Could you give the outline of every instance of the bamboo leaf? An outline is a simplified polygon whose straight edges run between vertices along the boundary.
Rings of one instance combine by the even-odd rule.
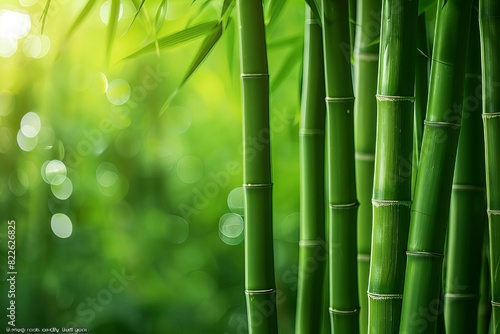
[[[234,71],[234,65],[235,44],[236,46],[235,39],[235,25],[231,19],[230,19],[227,24],[225,28],[225,33],[227,42],[226,51],[227,64],[228,64],[229,71],[231,78]]]
[[[270,89],[271,93],[275,92],[283,83],[291,73],[291,72],[295,67],[298,63],[297,59],[301,59],[302,48],[300,44],[291,50],[285,59],[281,61],[282,65],[275,75],[272,78],[270,85]]]
[[[155,19],[155,30],[157,34],[161,29],[165,20],[165,19],[167,12],[168,3],[167,0],[162,0],[156,12]]]
[[[108,23],[106,49],[106,53],[108,61],[110,58],[112,48],[115,36],[118,23],[119,16],[120,6],[121,5],[120,0],[111,0],[111,7],[109,15]]]
[[[222,7],[221,14],[221,20],[225,15],[227,11],[228,13],[228,10],[233,8],[235,4],[234,0],[224,0]]]
[[[197,25],[158,39],[158,44],[159,48],[163,49],[178,46],[184,43],[205,35],[209,34],[220,27],[218,21],[211,21]],[[121,60],[127,60],[133,58],[155,51],[155,42],[153,42],[148,44],[139,50]]]
[[[96,2],[96,0],[89,0],[84,7],[77,18],[73,23],[69,30],[65,39],[66,40],[68,40],[85,19],[91,11],[93,8]]]
[[[206,37],[203,43],[197,53],[186,74],[182,80],[178,88],[174,92],[167,100],[162,107],[159,113],[160,115],[164,113],[167,109],[171,102],[178,92],[195,72],[203,62],[206,59],[217,43],[222,35],[222,25],[218,24],[214,32],[210,35]]]
[[[138,16],[141,11],[146,0],[142,0],[140,4],[137,7],[134,0],[132,2],[136,8],[136,12],[129,26],[126,30],[127,32],[136,20]]]
[[[271,0],[269,5],[268,7],[266,24],[268,28],[268,29],[272,29],[274,26],[277,19],[281,13],[284,6],[286,2],[285,0]]]
[[[436,0],[420,0],[418,4],[418,13],[419,15],[425,12],[435,5],[436,4]]]
[[[50,9],[51,0],[47,0],[47,1],[41,16],[40,19],[41,23],[41,33],[43,34],[44,29],[46,20],[48,13],[49,7]]]

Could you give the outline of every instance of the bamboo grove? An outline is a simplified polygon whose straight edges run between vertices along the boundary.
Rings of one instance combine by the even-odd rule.
[[[302,56],[294,61],[302,64],[300,118],[298,131],[300,160],[300,230],[295,328],[295,334],[418,333],[500,333],[500,277],[497,273],[500,262],[500,1],[494,0],[305,0],[303,16],[304,37]],[[280,307],[277,302],[273,236],[273,197],[270,112],[270,80],[267,55],[266,29],[271,23],[265,18],[285,8],[286,0],[206,0],[219,3],[221,10],[218,20],[191,26],[175,34],[161,38],[132,54],[129,58],[189,41],[202,36],[206,37],[183,81],[182,86],[209,55],[233,19],[237,22],[239,45],[243,123],[243,164],[245,259],[245,291],[248,332],[252,334],[278,334]],[[69,35],[89,12],[95,1],[88,1]],[[120,0],[113,0],[109,21],[117,21]],[[108,35],[108,54],[115,34],[114,25],[110,24]],[[145,1],[136,0],[134,4],[138,14]],[[260,138],[258,151],[252,146],[254,138]],[[327,259],[317,257],[326,251]],[[307,265],[315,263],[313,272]]]
[[[495,274],[498,262],[500,167],[497,162],[500,155],[499,108],[500,4],[491,0],[475,2],[468,0],[413,1],[409,0],[356,1],[325,0],[307,2],[304,47],[300,141],[301,195],[299,276],[295,333],[500,333],[498,281]],[[248,75],[245,64],[253,54],[246,51],[245,30],[262,26],[260,10],[250,21],[240,19],[242,79],[244,83]],[[250,333],[277,333],[274,309],[270,317],[272,325],[255,326],[252,302],[248,300],[247,308]],[[328,249],[328,261],[322,264],[311,274],[307,272],[307,263],[321,246]],[[268,262],[261,260],[259,269],[247,265],[247,271],[261,271],[261,281],[267,280],[273,271],[264,269]],[[238,6],[240,15],[251,12],[245,7],[252,3],[258,8],[262,2],[240,0]],[[262,210],[248,194],[245,203],[248,214]],[[246,219],[247,236],[253,231],[263,231],[259,224]],[[247,239],[247,259],[264,255],[260,252],[250,253],[254,239]],[[268,97],[252,97],[243,84],[243,100],[261,101]],[[265,108],[261,108],[247,122],[253,125]],[[257,241],[260,250],[268,248],[266,242]],[[244,114],[251,108],[244,102]],[[273,285],[259,287],[264,291]],[[489,220],[489,233],[484,232]],[[491,304],[483,303],[491,297]],[[324,321],[327,310],[329,321]]]

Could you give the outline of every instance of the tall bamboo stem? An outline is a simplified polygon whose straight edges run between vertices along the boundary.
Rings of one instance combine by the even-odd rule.
[[[374,42],[379,39],[380,31],[381,0],[360,0],[357,5],[357,29],[353,54],[354,62],[354,88],[356,97],[354,107],[356,188],[360,205],[358,213],[357,230],[358,272],[358,291],[360,302],[360,333],[366,333],[368,329],[368,300],[367,295],[371,248],[372,220],[372,207],[371,202],[372,196],[375,154],[376,122],[377,109],[376,100],[377,78],[379,54],[379,44]]]
[[[472,15],[464,93],[463,112],[452,191],[450,217],[450,224],[447,241],[447,265],[444,313],[446,329],[447,333],[475,333],[477,326],[477,318],[479,295],[479,288],[485,223],[487,219],[485,208],[485,177],[483,133],[481,115],[482,109],[480,93],[481,89],[479,30],[477,15],[477,10],[473,10]]]
[[[245,202],[245,285],[249,334],[277,333],[277,320],[274,271],[272,226],[272,192],[270,146],[269,113],[269,81],[263,13],[261,0],[237,0],[238,8],[240,47],[240,59],[242,86],[243,112],[243,175]]]
[[[304,63],[302,103],[300,126],[300,183],[301,187],[300,210],[299,275],[297,298],[296,334],[319,333],[322,327],[323,287],[326,260],[325,223],[324,165],[325,161],[325,91],[321,26],[307,6],[304,51]]]
[[[377,103],[377,130],[373,200],[373,217],[372,254],[368,292],[369,304],[369,333],[398,333],[401,308],[406,259],[405,255],[410,219],[411,191],[411,167],[413,143],[414,93],[416,50],[417,12],[418,10],[416,2],[411,0],[393,1],[383,0],[382,5],[382,21],[380,45],[380,62],[378,74]]]
[[[354,334],[359,331],[359,306],[357,286],[356,224],[358,203],[356,196],[355,178],[353,113],[354,101],[351,71],[350,56],[344,54],[343,50],[350,50],[348,0],[322,0],[322,20],[326,86],[328,170],[329,230],[329,244],[330,314],[332,333],[345,333]]]
[[[435,333],[438,315],[443,312],[440,299],[441,277],[445,238],[448,219],[454,168],[461,120],[466,54],[471,12],[472,0],[439,0],[438,5],[431,71],[429,101],[423,136],[422,148],[411,215],[402,311],[400,333]]]
[[[500,277],[497,273],[500,262],[500,145],[500,26],[500,2],[496,0],[480,0],[479,14],[481,42],[483,93],[483,114],[484,130],[487,200],[487,208],[490,238],[490,257],[492,320],[493,333],[500,333]]]

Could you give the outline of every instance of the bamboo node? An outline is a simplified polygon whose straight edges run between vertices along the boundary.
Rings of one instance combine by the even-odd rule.
[[[334,204],[330,203],[329,206],[330,208],[335,209],[349,209],[356,208],[359,206],[359,202],[357,200],[356,202],[344,204]]]
[[[351,96],[353,97],[326,97],[325,100],[328,103],[337,103],[350,102],[355,100],[355,97]]]
[[[494,112],[492,113],[483,113],[482,116],[484,120],[489,119],[500,117],[500,112]]]
[[[370,262],[371,256],[371,254],[369,253],[358,253],[357,256],[357,260],[361,262]]]
[[[319,25],[319,21],[313,18],[310,18],[305,20],[307,26],[308,25]]]
[[[424,120],[424,124],[425,126],[442,127],[447,127],[452,129],[456,129],[460,128],[461,125],[459,124],[447,122],[434,121],[430,121]]]
[[[255,183],[253,184],[243,184],[243,187],[246,188],[272,188],[273,184],[274,183],[263,183],[261,184]]]
[[[388,300],[401,299],[403,298],[403,294],[383,294],[373,293],[368,291],[367,294],[370,299],[377,300]]]
[[[485,187],[477,186],[473,185],[459,184],[453,184],[452,187],[453,190],[472,191],[476,191],[483,192],[485,191]]]
[[[351,310],[342,310],[336,309],[329,307],[329,312],[335,314],[344,315],[348,315],[355,314],[359,313],[360,309],[358,308]]]
[[[479,295],[477,294],[461,294],[449,293],[445,293],[444,298],[450,300],[475,299],[479,299]]]
[[[379,53],[371,53],[359,52],[355,52],[353,53],[354,59],[357,59],[365,61],[378,61],[379,59]]]
[[[321,129],[300,129],[299,132],[299,136],[316,135],[324,135],[325,131]]]
[[[378,95],[377,93],[376,98],[378,101],[397,102],[409,102],[414,103],[415,101],[415,97],[413,96],[391,96],[379,94]]]
[[[408,251],[406,252],[407,256],[418,256],[429,257],[444,258],[444,254],[437,253],[424,251]]]
[[[373,199],[372,200],[372,204],[377,207],[386,206],[405,206],[409,208],[411,208],[412,201],[393,200]]]
[[[313,240],[300,240],[299,242],[299,246],[308,247],[312,247],[325,246],[325,242],[324,240],[320,240],[317,239]]]
[[[373,153],[368,153],[356,152],[355,155],[355,160],[364,161],[375,161],[375,154]]]
[[[488,215],[500,215],[500,210],[496,210],[488,209],[487,212]]]
[[[268,78],[269,76],[269,74],[267,73],[241,73],[241,78],[250,78],[248,79],[257,78]]]
[[[492,300],[491,299],[491,303],[492,307],[500,307],[500,302],[496,302]]]
[[[253,290],[247,290],[246,288],[245,293],[245,294],[249,295],[262,294],[273,294],[277,291],[274,289],[269,289],[257,290],[259,289]]]

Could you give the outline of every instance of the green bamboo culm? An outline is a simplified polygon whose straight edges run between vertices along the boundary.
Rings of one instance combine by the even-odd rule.
[[[304,61],[302,95],[302,102],[299,139],[300,147],[300,183],[301,187],[300,208],[299,274],[297,297],[296,334],[320,333],[322,325],[323,307],[323,289],[327,256],[325,237],[325,189],[324,185],[325,145],[325,121],[326,113],[322,37],[320,24],[307,5],[304,44]]]
[[[348,0],[322,0],[322,20],[326,86],[327,128],[329,225],[329,258],[330,302],[329,308],[332,333],[339,334],[345,333],[354,334],[359,333],[359,306],[357,284],[357,263],[356,226],[358,202],[356,195],[355,178],[353,112],[354,102],[350,58],[342,50],[350,50]]]
[[[492,323],[493,333],[500,333],[500,276],[496,274],[500,261],[500,142],[500,16],[500,2],[496,0],[480,0],[479,7],[482,71],[483,95],[483,113],[487,196],[487,209],[489,225],[490,245],[490,256]]]
[[[368,291],[369,313],[369,333],[398,333],[402,299],[408,232],[410,221],[413,138],[415,65],[416,59],[417,1],[405,0],[382,0],[382,10],[380,48],[380,62],[378,72],[377,103],[377,130],[373,195],[373,214],[372,253]]]
[[[436,333],[438,315],[442,313],[442,303],[440,299],[441,281],[444,246],[448,219],[454,168],[461,120],[466,58],[471,12],[472,0],[438,0],[437,13],[430,81],[429,100],[415,190],[411,213],[411,218],[408,242],[407,261],[400,329],[400,333]]]
[[[475,332],[477,328],[477,317],[478,311],[480,276],[483,251],[484,232],[486,220],[484,148],[482,122],[480,46],[479,39],[478,11],[473,9],[472,13],[463,104],[463,114],[453,181],[450,211],[450,222],[447,240],[445,303],[444,308],[445,325],[447,333],[466,334]]]
[[[426,14],[425,12],[419,15],[417,23],[417,51],[415,79],[414,128],[413,150],[412,171],[412,194],[415,188],[416,177],[417,173],[423,134],[424,122],[426,114],[427,102],[428,96],[429,58],[428,60],[429,50],[427,41],[426,20]]]
[[[261,0],[237,0],[239,24],[241,80],[242,80],[243,120],[243,182],[245,201],[245,288],[249,334],[264,334],[277,333],[277,319],[273,251],[272,218],[272,192],[270,146],[269,113],[269,80],[266,49],[265,31],[262,4]]]
[[[484,231],[482,256],[480,286],[480,294],[477,317],[477,334],[488,334],[489,332],[491,320],[491,301],[490,284],[489,261],[489,233],[486,227]]]
[[[354,62],[354,89],[356,97],[354,107],[355,152],[356,188],[360,205],[358,212],[357,229],[358,291],[360,303],[360,333],[366,333],[368,329],[368,300],[367,295],[371,248],[372,220],[372,207],[371,202],[372,196],[375,154],[376,124],[376,117],[377,111],[376,98],[379,51],[379,45],[377,41],[380,35],[380,24],[381,0],[360,0],[357,5],[356,31],[353,56]]]

